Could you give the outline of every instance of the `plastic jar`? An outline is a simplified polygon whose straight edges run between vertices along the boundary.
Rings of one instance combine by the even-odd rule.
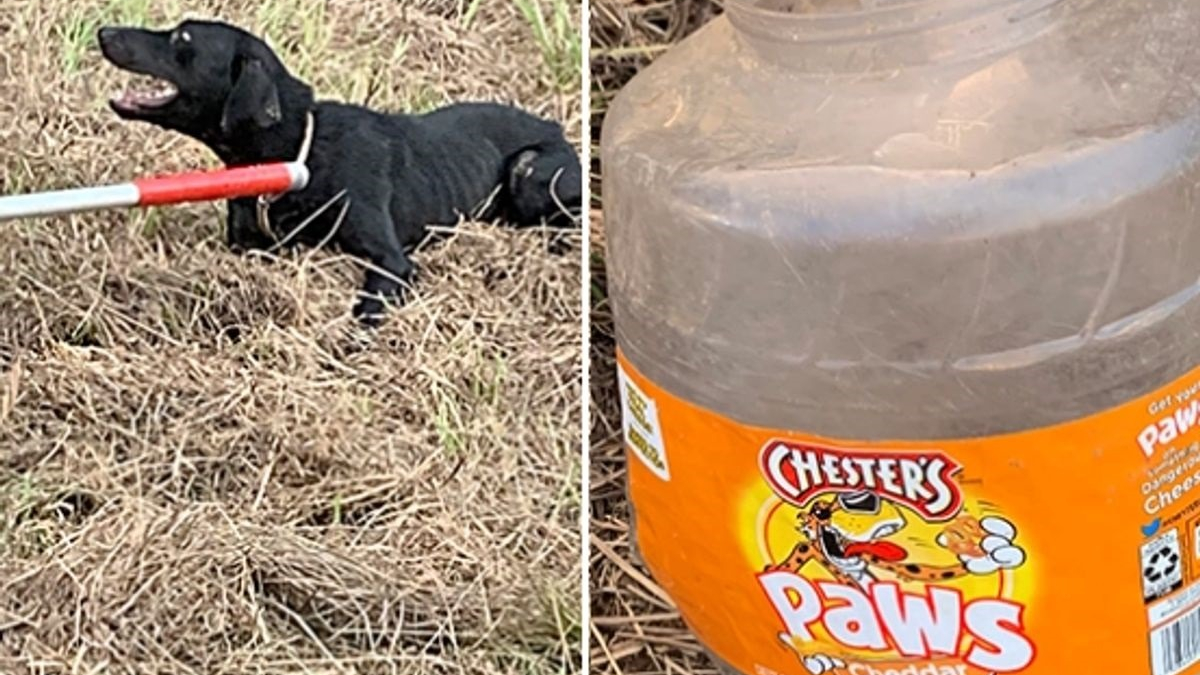
[[[726,0],[726,13],[661,57],[621,91],[607,116],[602,141],[610,287],[621,359],[632,500],[641,555],[702,641],[734,672],[917,675],[1098,672],[1165,675],[1200,673],[1200,519],[1200,445],[1192,426],[1200,350],[1200,167],[1200,2],[1172,0]]]

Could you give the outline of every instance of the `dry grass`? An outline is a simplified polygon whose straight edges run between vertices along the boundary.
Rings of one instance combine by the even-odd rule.
[[[591,0],[592,70],[593,208],[590,221],[591,259],[591,454],[591,549],[590,572],[591,610],[591,660],[593,672],[620,675],[711,675],[718,671],[683,624],[673,603],[636,560],[631,547],[625,487],[625,459],[620,439],[621,427],[616,383],[612,318],[605,288],[604,231],[600,200],[598,150],[595,146],[608,102],[639,69],[721,11],[718,2],[711,0]]]
[[[224,249],[216,204],[140,212],[114,212],[0,225],[0,673],[572,673],[578,671],[580,270],[577,234],[563,256],[548,252],[549,234],[474,223],[417,255],[423,272],[416,298],[371,338],[356,330],[348,314],[361,269],[352,259],[307,250],[276,258],[235,257]],[[212,165],[209,152],[180,136],[115,120],[103,102],[126,78],[103,64],[91,41],[100,22],[172,23],[183,15],[220,16],[264,33],[322,95],[412,111],[463,97],[510,101],[561,120],[577,139],[582,104],[522,14],[507,0],[197,0],[7,0],[0,15],[0,192],[125,181],[135,175]]]

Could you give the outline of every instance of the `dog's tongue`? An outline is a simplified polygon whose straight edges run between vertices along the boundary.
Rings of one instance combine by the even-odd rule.
[[[844,550],[848,557],[871,556],[886,562],[898,562],[904,560],[907,556],[905,549],[895,543],[883,541],[876,542],[854,543],[846,545]]]

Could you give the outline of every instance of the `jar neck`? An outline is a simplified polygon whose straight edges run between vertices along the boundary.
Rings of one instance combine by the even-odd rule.
[[[741,42],[765,59],[811,74],[862,74],[887,72],[933,63],[961,62],[1012,49],[1055,27],[1074,8],[1090,0],[727,0],[726,12]]]

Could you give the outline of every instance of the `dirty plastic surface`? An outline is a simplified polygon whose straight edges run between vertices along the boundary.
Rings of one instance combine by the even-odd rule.
[[[727,0],[727,13],[670,51],[632,81],[609,111],[602,138],[610,288],[620,346],[639,371],[673,394],[747,424],[853,439],[930,439],[979,436],[1041,427],[1100,412],[1167,383],[1200,362],[1200,167],[1200,3],[1190,0]]]

